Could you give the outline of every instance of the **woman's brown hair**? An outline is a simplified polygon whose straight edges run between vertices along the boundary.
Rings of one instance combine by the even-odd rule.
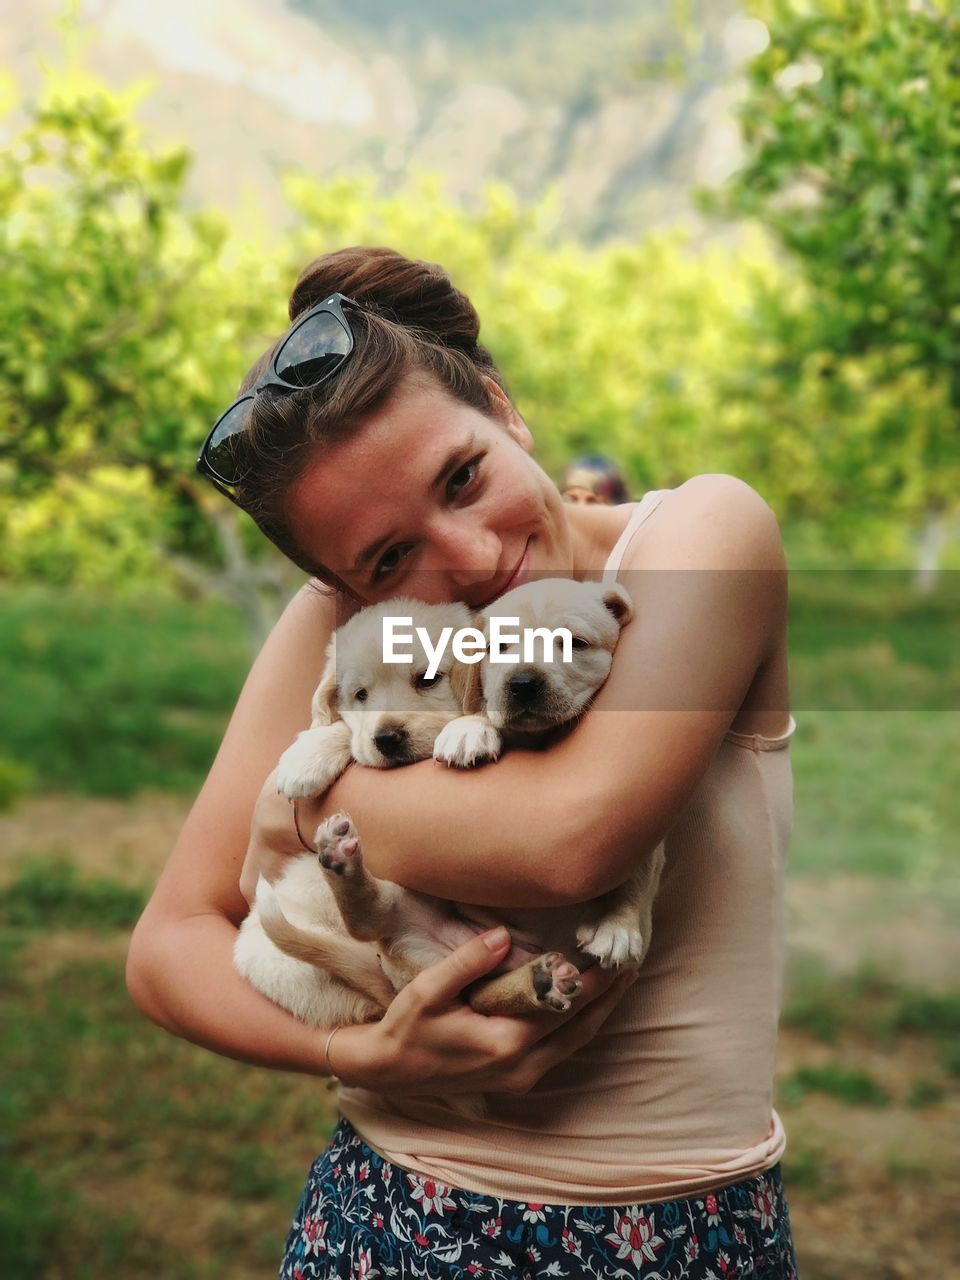
[[[345,586],[332,571],[308,557],[293,539],[285,509],[286,494],[321,446],[344,439],[366,417],[387,403],[403,378],[416,370],[434,378],[452,397],[487,414],[492,406],[486,378],[502,386],[502,379],[488,351],[477,342],[480,324],[475,308],[440,266],[407,258],[387,248],[354,247],[327,254],[305,267],[297,281],[289,302],[290,322],[337,291],[363,305],[344,309],[354,337],[354,349],[340,370],[319,387],[278,394],[268,389],[257,395],[246,432],[237,443],[242,453],[243,481],[236,486],[235,498],[276,546],[302,569],[345,591]],[[275,343],[247,373],[240,392],[254,385],[277,350]]]

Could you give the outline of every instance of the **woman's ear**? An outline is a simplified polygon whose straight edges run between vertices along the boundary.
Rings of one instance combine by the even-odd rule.
[[[483,374],[483,380],[490,399],[492,412],[504,426],[512,438],[525,452],[533,453],[533,439],[528,427],[505,392],[493,378]]]

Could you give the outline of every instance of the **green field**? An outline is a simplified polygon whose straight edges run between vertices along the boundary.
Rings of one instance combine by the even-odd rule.
[[[320,1081],[257,1070],[204,1053],[148,1025],[125,995],[122,972],[127,937],[168,845],[150,837],[157,805],[184,810],[213,752],[249,659],[239,619],[226,608],[162,600],[117,602],[56,592],[0,592],[0,782],[7,808],[0,818],[0,916],[2,1019],[0,1250],[10,1280],[153,1276],[166,1280],[253,1279],[273,1274],[309,1162],[320,1148],[334,1116],[331,1096]],[[795,581],[792,633],[797,810],[787,930],[792,939],[778,1074],[778,1103],[789,1134],[786,1175],[805,1280],[900,1275],[885,1265],[894,1250],[913,1278],[939,1280],[960,1264],[951,1228],[958,1189],[956,1153],[960,1123],[960,992],[953,981],[923,983],[916,976],[947,942],[960,898],[957,851],[960,811],[960,669],[952,576],[934,597],[918,601],[887,575],[805,574]],[[906,928],[902,965],[876,964],[891,936]]]

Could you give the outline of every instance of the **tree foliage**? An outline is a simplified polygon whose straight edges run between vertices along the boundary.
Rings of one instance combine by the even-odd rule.
[[[186,212],[182,191],[190,156],[182,149],[154,150],[143,141],[133,119],[136,94],[116,94],[77,71],[49,81],[41,100],[27,107],[25,124],[0,158],[0,526],[0,570],[62,581],[168,581],[177,555],[223,560],[222,539],[209,521],[216,505],[191,466],[198,443],[238,378],[238,353],[253,357],[283,320],[282,290],[266,262],[229,240],[225,220],[207,211]]]
[[[757,316],[769,336],[762,377],[774,378],[776,397],[796,421],[806,420],[821,466],[797,470],[833,500],[902,511],[917,520],[957,512],[960,479],[960,14],[951,0],[763,0],[756,10],[769,29],[769,47],[749,64],[747,92],[740,113],[748,157],[725,193],[726,211],[759,219],[775,236],[802,273],[801,291],[758,298]]]
[[[188,209],[182,191],[189,155],[151,146],[134,126],[134,94],[119,95],[78,74],[52,80],[0,161],[0,574],[64,582],[227,581],[259,635],[268,621],[257,592],[277,576],[256,532],[192,472],[195,451],[251,361],[285,325],[285,297],[305,261],[349,243],[381,243],[444,264],[478,306],[482,332],[535,436],[542,465],[556,475],[574,452],[599,449],[619,459],[635,490],[677,484],[696,472],[727,469],[745,477],[785,515],[847,513],[831,526],[846,548],[867,547],[874,564],[897,552],[895,533],[882,545],[865,515],[949,510],[957,490],[955,377],[957,302],[954,264],[957,192],[940,152],[957,144],[953,124],[943,125],[941,103],[955,111],[957,90],[939,79],[946,56],[938,43],[920,49],[913,18],[882,38],[870,23],[892,0],[856,1],[861,45],[848,68],[846,10],[777,0],[770,48],[751,70],[749,157],[729,202],[768,222],[792,256],[779,260],[759,231],[722,246],[696,245],[678,232],[588,248],[568,236],[553,197],[524,208],[504,186],[490,186],[482,206],[465,211],[447,197],[438,178],[412,176],[403,190],[383,196],[372,174],[319,184],[301,175],[287,182],[297,226],[269,244],[242,244],[214,212]],[[857,66],[856,95],[892,93],[890,122],[874,121],[858,96],[845,134],[832,114]],[[905,47],[943,99],[936,111],[923,92],[890,88]],[[796,211],[796,183],[811,170],[798,161],[816,150],[823,196]],[[909,128],[891,123],[902,99],[918,115]],[[806,48],[815,48],[822,74],[786,70],[810,66]],[[947,22],[940,10],[924,10],[923,22]]]

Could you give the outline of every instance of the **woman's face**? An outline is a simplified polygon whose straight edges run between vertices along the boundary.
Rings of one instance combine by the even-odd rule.
[[[571,541],[562,502],[555,486],[530,456],[531,435],[503,392],[491,382],[493,405],[489,416],[453,398],[434,379],[413,374],[402,383],[393,398],[346,439],[321,451],[293,486],[287,508],[292,532],[307,555],[332,569],[361,601],[368,604],[403,594],[432,603],[459,600],[480,608],[536,571],[563,574],[572,571]]]

